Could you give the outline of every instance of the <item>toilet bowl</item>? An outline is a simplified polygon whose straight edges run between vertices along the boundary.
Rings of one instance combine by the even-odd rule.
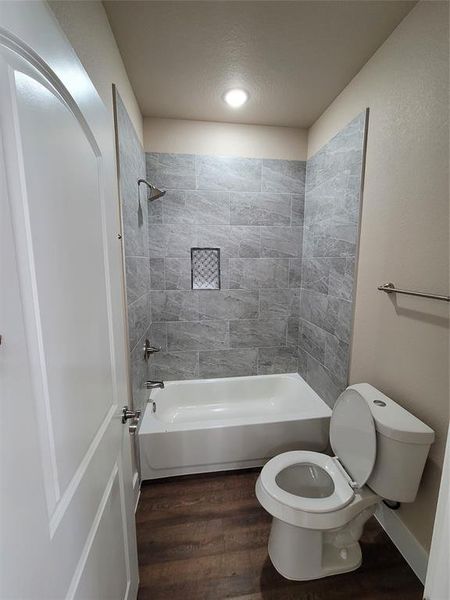
[[[314,452],[295,451],[282,454],[269,461],[263,469],[256,485],[256,495],[261,505],[274,517],[269,542],[269,556],[276,569],[286,578],[296,580],[309,580],[356,569],[361,563],[361,552],[358,541],[364,524],[373,513],[381,498],[366,487],[354,490],[335,458]]]
[[[348,387],[336,402],[330,424],[330,442],[335,456],[306,451],[287,452],[274,457],[264,466],[256,483],[256,495],[261,505],[273,518],[268,548],[269,556],[275,568],[286,578],[296,580],[309,580],[354,570],[361,564],[362,556],[359,541],[365,524],[383,498],[401,501],[414,501],[429,448],[434,439],[434,431],[367,383]]]

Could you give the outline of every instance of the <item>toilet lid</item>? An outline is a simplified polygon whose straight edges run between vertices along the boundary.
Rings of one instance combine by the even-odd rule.
[[[373,469],[376,455],[376,430],[371,411],[366,401],[360,393],[353,389],[347,389],[339,397],[334,407],[330,424],[330,441],[333,451],[354,481],[361,487],[366,483]]]

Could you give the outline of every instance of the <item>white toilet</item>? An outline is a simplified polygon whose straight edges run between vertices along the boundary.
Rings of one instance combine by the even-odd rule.
[[[331,457],[317,452],[301,451],[286,452],[271,459],[263,468],[256,484],[256,496],[261,504],[273,517],[268,550],[272,563],[279,573],[291,580],[310,580],[357,569],[361,563],[360,539],[364,525],[382,499],[401,502],[414,502],[429,449],[434,440],[433,430],[371,385],[364,383],[348,387],[336,401],[330,424],[330,443],[335,456]]]

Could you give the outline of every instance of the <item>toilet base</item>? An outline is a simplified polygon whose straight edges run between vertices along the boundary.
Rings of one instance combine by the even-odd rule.
[[[362,512],[358,517],[342,528],[324,531],[307,529],[292,525],[276,518],[273,519],[268,548],[269,556],[274,567],[281,575],[287,579],[299,581],[316,579],[355,570],[361,565],[362,557],[361,549],[358,541],[362,533],[363,525],[374,511],[374,506]]]

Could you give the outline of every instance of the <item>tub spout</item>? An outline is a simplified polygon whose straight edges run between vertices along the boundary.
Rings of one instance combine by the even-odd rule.
[[[146,388],[149,389],[153,389],[157,388],[164,389],[164,382],[160,381],[147,381],[146,384]]]

